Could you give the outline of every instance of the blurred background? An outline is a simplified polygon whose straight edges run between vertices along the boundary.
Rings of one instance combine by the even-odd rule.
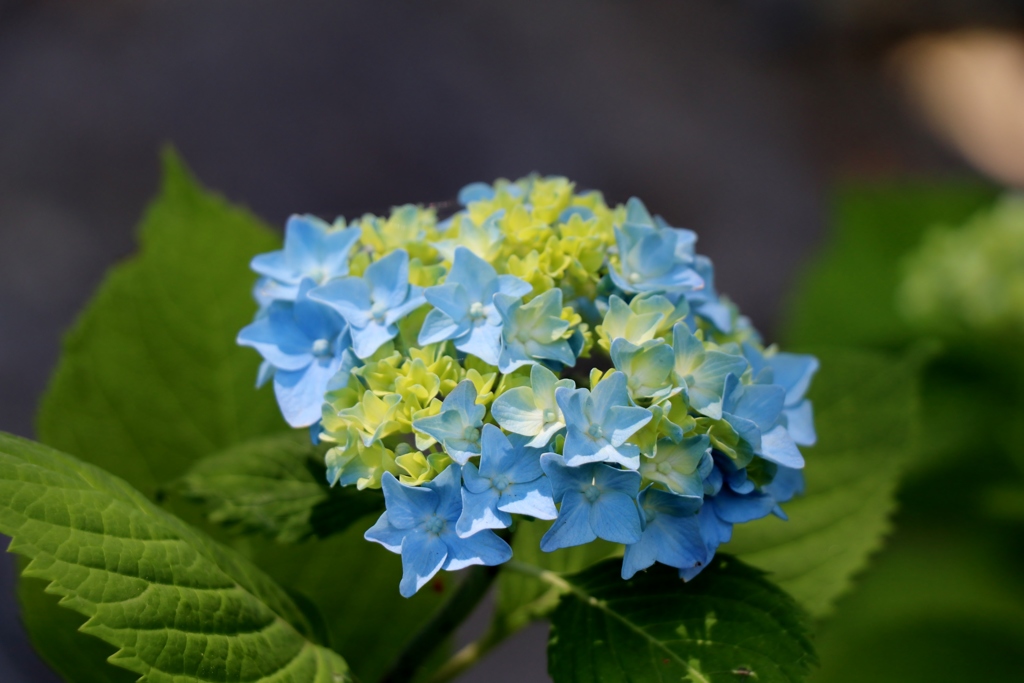
[[[671,223],[697,230],[701,250],[717,262],[719,284],[772,340],[795,278],[826,242],[833,189],[851,181],[964,179],[997,187],[1024,187],[1024,4],[1021,0],[775,0],[436,2],[118,0],[0,0],[0,429],[31,437],[34,408],[59,352],[60,339],[109,266],[133,252],[135,224],[158,183],[158,148],[173,143],[201,180],[277,226],[292,212],[353,216],[397,204],[449,199],[467,182],[530,173],[563,174],[617,202],[636,194]],[[22,631],[13,594],[13,561],[6,555],[0,565],[0,679],[7,683],[49,683],[59,680],[34,654]],[[545,629],[535,626],[502,647],[468,681],[545,681]]]

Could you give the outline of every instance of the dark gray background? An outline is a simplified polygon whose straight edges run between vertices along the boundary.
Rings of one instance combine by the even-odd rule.
[[[698,230],[701,249],[718,263],[719,286],[770,333],[784,292],[823,236],[828,189],[839,178],[899,174],[968,172],[911,121],[883,77],[876,58],[891,36],[914,24],[899,21],[878,32],[788,0],[659,2],[547,1],[425,3],[234,0],[0,2],[0,429],[31,436],[33,410],[58,353],[58,340],[110,264],[132,252],[135,221],[158,184],[158,146],[171,141],[204,182],[278,225],[292,212],[356,215],[395,204],[451,198],[463,183],[535,172],[564,174],[618,202],[636,193],[672,223]],[[10,557],[0,562],[0,679],[6,683],[48,682],[57,680],[33,655],[18,622]],[[535,627],[504,646],[464,681],[544,681],[544,629]]]

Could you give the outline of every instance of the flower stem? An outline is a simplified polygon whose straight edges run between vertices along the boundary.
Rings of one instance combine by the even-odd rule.
[[[429,622],[422,627],[400,653],[389,671],[380,679],[382,683],[406,683],[412,680],[417,671],[432,654],[455,630],[469,615],[485,595],[499,572],[500,566],[481,566],[477,565],[469,569],[465,578]]]

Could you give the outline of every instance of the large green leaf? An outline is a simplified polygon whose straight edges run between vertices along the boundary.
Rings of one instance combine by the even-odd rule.
[[[247,266],[254,254],[276,248],[280,240],[252,215],[201,189],[173,153],[165,154],[162,194],[148,209],[140,231],[140,254],[113,268],[66,339],[63,352],[38,416],[38,435],[46,444],[76,455],[128,480],[135,488],[152,497],[159,488],[180,475],[197,458],[248,438],[284,428],[271,392],[253,389],[259,357],[235,346],[237,331],[250,320],[255,307],[250,294],[254,280]]]
[[[119,648],[110,661],[154,683],[184,683],[198,680],[314,683],[334,683],[348,679],[346,663],[336,653],[315,643],[312,625],[285,592],[247,560],[215,542],[147,500],[124,481],[90,465],[36,443],[0,433],[0,533],[13,537],[10,550],[31,559],[23,575],[49,582],[48,592],[61,596],[61,604],[88,617],[80,629]]]
[[[683,584],[676,570],[659,565],[626,581],[621,580],[618,560],[608,560],[578,574],[554,580],[563,582],[563,596],[553,615],[549,647],[549,672],[556,683],[687,681],[709,683],[754,679],[763,683],[802,681],[815,661],[803,613],[794,601],[755,570],[732,558],[719,557],[696,580]]]
[[[33,643],[37,651],[65,680],[77,683],[133,683],[138,680],[138,675],[107,663],[108,658],[116,652],[117,648],[93,636],[83,634],[78,631],[88,619],[83,615],[60,606],[60,596],[46,593],[47,581],[22,577],[18,583],[17,592],[22,621],[33,636]]]
[[[180,482],[183,493],[190,498],[207,503],[210,509],[209,517],[212,522],[266,535],[281,543],[292,543],[315,536],[322,537],[343,531],[350,525],[369,513],[384,511],[384,502],[381,493],[375,490],[358,491],[352,487],[328,487],[324,476],[323,449],[312,445],[307,433],[300,431],[253,439],[198,461]]]
[[[891,526],[889,519],[895,505],[894,495],[903,467],[912,460],[915,451],[918,357],[909,357],[902,361],[866,351],[831,350],[816,352],[822,365],[809,394],[814,404],[819,443],[806,451],[806,494],[784,505],[789,521],[771,517],[734,527],[734,539],[726,548],[749,563],[772,573],[771,577],[815,615],[826,614],[835,598],[848,588],[851,576],[864,567],[871,553],[878,549]]]
[[[868,345],[890,347],[904,344],[913,337],[896,309],[895,291],[901,277],[903,256],[917,246],[924,231],[936,224],[956,225],[994,200],[996,189],[975,184],[933,183],[900,183],[850,186],[840,191],[835,202],[831,243],[803,276],[793,299],[783,337],[788,344],[823,344],[847,346]]]

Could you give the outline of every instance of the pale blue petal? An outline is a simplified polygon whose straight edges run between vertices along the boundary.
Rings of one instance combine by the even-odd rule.
[[[593,480],[602,492],[614,492],[622,494],[632,499],[637,497],[642,478],[636,471],[622,470],[602,464],[593,466],[587,478]]]
[[[463,480],[465,488],[471,493],[482,493],[487,490],[491,489],[491,479],[488,477],[482,477],[475,464],[471,463],[467,463],[462,469]]]
[[[577,490],[567,492],[562,499],[561,508],[553,525],[542,537],[540,545],[542,551],[551,552],[560,548],[575,546],[591,542],[597,538],[590,524],[590,506],[583,494]]]
[[[758,453],[765,459],[782,466],[799,469],[804,467],[805,462],[803,457],[786,428],[782,424],[761,435],[761,447]]]
[[[650,410],[632,406],[613,406],[608,411],[602,424],[602,429],[613,446],[621,447],[627,439],[649,422],[653,416]]]
[[[811,401],[804,399],[794,406],[783,411],[786,420],[787,430],[796,444],[804,446],[813,446],[816,442],[816,432],[813,417],[813,411]]]
[[[497,509],[499,495],[497,491],[489,487],[484,492],[474,493],[463,487],[462,496],[463,509],[456,525],[456,530],[459,537],[465,538],[485,529],[498,529],[507,528],[511,523],[511,517],[507,512],[503,512]],[[471,465],[466,465],[467,472]]]
[[[542,409],[538,408],[535,402],[533,390],[524,386],[511,389],[496,398],[492,404],[491,411],[493,417],[503,429],[513,433],[531,436],[539,434],[544,426]]]
[[[609,409],[613,406],[622,406],[630,404],[627,386],[627,378],[623,373],[615,371],[601,380],[590,394],[590,403],[592,407],[589,412],[592,419],[596,421],[603,422]]]
[[[508,513],[522,514],[545,520],[556,519],[557,511],[554,504],[549,480],[543,476],[535,480],[524,483],[517,483],[510,486],[501,494],[497,509]]]
[[[777,421],[784,407],[785,391],[780,385],[746,385],[728,412],[754,422],[762,432],[768,431]]]
[[[351,327],[351,332],[353,344],[353,351],[358,358],[363,359],[369,358],[383,345],[395,337],[398,333],[398,326],[382,324],[370,319],[364,328]]]
[[[386,510],[379,518],[376,523],[364,533],[364,539],[378,543],[393,553],[400,553],[404,537],[409,533],[409,529],[399,529],[390,524]]]
[[[530,284],[515,276],[509,275],[498,275],[498,292],[516,299],[520,298],[531,292],[533,288]]]
[[[813,376],[819,368],[819,361],[814,356],[781,352],[767,359],[774,372],[774,383],[783,387],[786,391],[785,405],[790,406],[794,405],[802,400],[808,389]]]
[[[490,298],[497,289],[497,274],[494,267],[465,247],[459,246],[455,251],[452,267],[444,284],[457,284],[462,285],[472,301],[490,302]]]
[[[588,470],[580,468],[572,468],[566,465],[565,460],[560,456],[554,453],[544,453],[540,460],[542,469],[548,478],[552,491],[552,497],[555,502],[561,502],[563,495],[569,490],[575,488],[588,476]]]
[[[495,566],[508,561],[512,556],[512,551],[509,545],[491,531],[483,530],[467,538],[461,538],[454,533],[448,532],[442,536],[448,547],[448,557],[444,567],[447,571],[455,571],[473,565]]]
[[[370,320],[370,289],[362,279],[353,277],[347,277],[329,282],[313,289],[308,294],[310,299],[325,305],[336,311],[353,326],[362,327]]]
[[[407,534],[402,546],[402,554],[403,576],[400,583],[400,592],[403,597],[411,597],[437,573],[445,563],[449,553],[447,545],[439,536],[421,531],[412,531]]]
[[[498,365],[501,348],[501,327],[487,324],[470,326],[468,333],[456,340],[455,345],[458,350],[477,357],[487,363],[493,365]]]
[[[406,251],[400,249],[392,252],[367,266],[363,278],[369,283],[372,300],[376,302],[386,303],[390,306],[396,306],[404,300],[408,285],[408,277],[409,257]]]
[[[595,534],[600,538],[616,543],[630,544],[635,543],[641,539],[641,522],[635,498],[617,491],[603,491],[592,505],[589,514],[590,526]]]
[[[341,365],[341,358],[333,358],[327,363],[320,361],[313,362],[303,370],[293,371],[277,371],[274,376],[274,384],[275,394],[283,416],[290,426],[298,428],[311,426],[321,418],[324,396],[329,381]]]
[[[413,487],[402,484],[389,472],[385,472],[382,477],[382,485],[389,522],[397,528],[409,530],[417,526],[437,509],[439,502],[439,495],[433,490],[426,487]]]
[[[237,344],[244,346],[249,346],[257,350],[263,358],[280,370],[299,370],[307,366],[314,359],[311,353],[312,341],[294,322],[291,316],[291,304],[283,303],[274,303],[267,314],[246,326],[238,333]]]
[[[417,286],[409,285],[406,294],[408,298],[388,310],[385,316],[385,322],[391,324],[403,318],[410,313],[426,303],[422,288]]]
[[[467,206],[470,202],[485,201],[492,199],[495,195],[495,191],[493,187],[485,183],[479,182],[474,182],[463,187],[459,192],[457,197],[458,201],[462,206]]]
[[[572,389],[568,387],[557,387],[555,391],[556,402],[563,415],[564,422],[570,426],[574,425],[581,429],[585,429],[590,425],[583,408],[584,403],[590,392],[585,389]]]
[[[483,477],[490,479],[500,474],[508,474],[516,459],[512,444],[502,431],[496,426],[489,424],[485,424],[482,429],[480,470]],[[542,473],[538,464],[537,468],[538,476]]]
[[[418,343],[424,345],[436,343],[456,338],[464,334],[469,328],[469,323],[456,323],[450,316],[435,308],[427,314],[418,337]]]
[[[435,415],[418,419],[413,422],[413,428],[428,435],[439,441],[461,439],[467,427],[458,411],[448,410]]]
[[[430,287],[424,290],[424,296],[427,302],[456,322],[462,323],[466,321],[472,301],[471,297],[467,288],[457,283],[450,282]]]
[[[462,505],[461,484],[461,467],[456,464],[451,464],[431,481],[427,482],[421,487],[435,492],[437,496],[437,504],[434,512],[454,525],[461,514]]]

